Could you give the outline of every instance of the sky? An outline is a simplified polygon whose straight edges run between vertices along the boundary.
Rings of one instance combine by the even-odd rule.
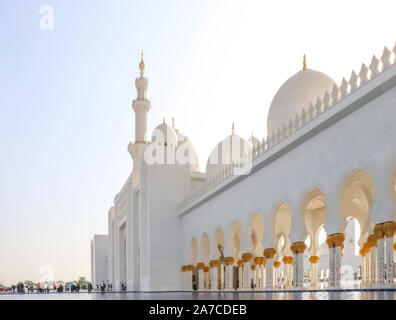
[[[0,283],[9,284],[28,279],[38,281],[50,270],[54,280],[72,280],[82,276],[90,277],[90,241],[94,234],[107,234],[107,212],[132,169],[132,160],[127,151],[128,142],[134,141],[134,115],[131,104],[136,95],[134,80],[139,74],[138,63],[143,49],[146,66],[145,75],[150,81],[148,96],[152,104],[148,117],[148,136],[164,117],[170,123],[173,116],[177,128],[190,137],[198,150],[202,171],[209,154],[216,144],[230,134],[233,122],[238,135],[248,138],[252,133],[261,140],[266,134],[266,116],[273,97],[281,84],[302,68],[302,57],[306,53],[308,67],[325,73],[340,84],[343,77],[349,79],[352,70],[359,72],[362,62],[369,64],[373,54],[380,56],[385,45],[392,50],[396,39],[395,1],[344,1],[178,0],[89,0],[0,0],[0,279]],[[53,29],[43,29],[40,23],[45,15],[39,11],[44,5],[53,8]]]

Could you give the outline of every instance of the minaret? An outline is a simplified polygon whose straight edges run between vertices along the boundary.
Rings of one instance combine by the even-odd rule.
[[[134,169],[138,169],[141,157],[148,143],[147,138],[147,115],[151,107],[151,102],[147,98],[147,89],[149,84],[148,79],[144,77],[144,73],[145,65],[143,58],[143,52],[141,55],[141,60],[139,64],[140,73],[140,77],[135,80],[135,84],[137,91],[137,98],[133,101],[132,106],[135,113],[135,140],[134,144],[129,143],[128,150],[131,155],[133,159],[134,165]]]

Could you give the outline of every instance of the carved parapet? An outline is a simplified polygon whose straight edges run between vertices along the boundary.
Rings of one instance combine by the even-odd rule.
[[[329,248],[340,247],[342,247],[345,238],[344,234],[340,233],[336,233],[334,234],[328,235],[326,239],[326,243],[328,244]]]
[[[383,222],[382,227],[384,235],[386,238],[391,237],[393,237],[395,232],[396,232],[396,222],[394,221],[389,221],[384,223]]]
[[[274,257],[276,253],[276,249],[274,248],[268,248],[266,249],[265,249],[263,253],[266,260],[267,259],[273,259],[273,257]]]
[[[311,256],[309,259],[310,263],[314,264],[318,262],[319,260],[319,256]]]
[[[304,253],[304,252],[306,248],[306,244],[304,242],[300,241],[298,242],[292,243],[290,249],[291,247],[291,251],[295,254],[299,254]]]
[[[242,259],[244,263],[249,262],[252,258],[253,257],[252,253],[246,253],[242,254]]]

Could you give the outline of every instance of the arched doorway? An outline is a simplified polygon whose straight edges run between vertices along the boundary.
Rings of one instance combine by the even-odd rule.
[[[322,260],[320,266],[323,266],[323,262],[328,263],[328,255],[321,256],[324,252],[320,250],[319,236],[321,232],[325,232],[323,226],[326,220],[327,212],[327,207],[324,193],[319,189],[313,189],[305,195],[302,205],[302,211],[305,225],[308,235],[305,242],[307,249],[304,253],[304,263],[307,267],[303,269],[307,271],[304,273],[305,282],[310,282],[311,286],[316,287],[318,283],[319,270],[318,265],[320,260]]]

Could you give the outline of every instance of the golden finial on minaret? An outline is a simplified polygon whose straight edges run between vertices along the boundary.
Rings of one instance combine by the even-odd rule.
[[[172,128],[175,129],[175,121],[173,116],[172,121]]]
[[[139,67],[141,74],[142,76],[145,68],[145,64],[143,58],[143,52],[142,50],[141,57],[141,62],[139,63]]]
[[[232,125],[232,135],[235,135],[235,126],[233,122]]]
[[[301,70],[308,70],[306,60],[306,56],[304,53],[303,60],[303,69]]]

